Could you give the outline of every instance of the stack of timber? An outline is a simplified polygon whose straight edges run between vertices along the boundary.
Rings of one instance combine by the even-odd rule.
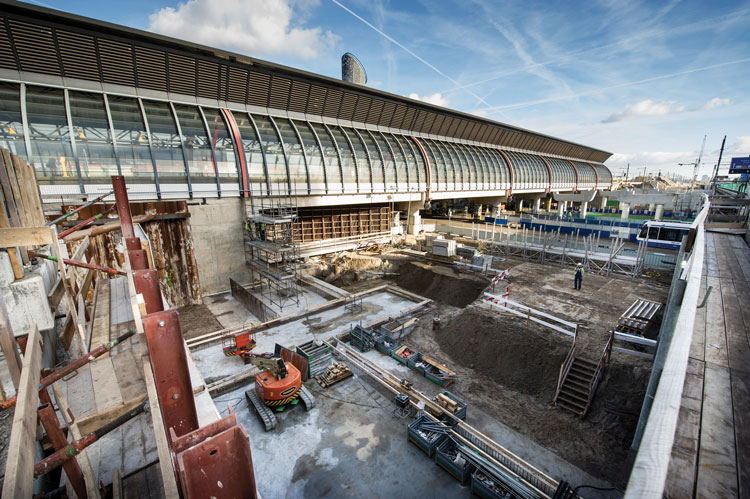
[[[619,319],[615,330],[618,332],[643,335],[655,318],[663,304],[639,298],[623,313]]]
[[[326,388],[336,383],[353,375],[353,374],[350,368],[341,362],[336,362],[325,370],[322,374],[315,376],[316,381],[320,384],[321,387]]]

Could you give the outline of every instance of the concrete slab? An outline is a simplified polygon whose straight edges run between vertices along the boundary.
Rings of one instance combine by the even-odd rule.
[[[362,311],[348,312],[343,305],[267,330],[256,335],[256,352],[272,352],[276,343],[286,346],[300,345],[315,339],[326,339],[347,331],[352,325],[362,323],[364,324],[389,317],[396,317],[405,309],[416,303],[399,295],[383,291],[362,298]],[[238,373],[247,368],[239,357],[224,357],[221,344],[192,352],[192,355],[204,378],[209,382],[213,379]],[[216,314],[214,307],[229,309],[232,301],[231,307],[245,308],[229,296],[223,301],[207,305]],[[219,316],[217,313],[217,319],[224,325],[222,319],[231,315]],[[235,327],[253,321],[248,321],[225,327]]]
[[[249,409],[244,395],[245,387],[216,398],[215,403],[226,413],[226,402],[233,403],[239,421],[249,433],[257,485],[260,493],[266,499],[293,497],[410,497],[419,496],[436,498],[471,497],[469,488],[460,486],[456,480],[407,440],[407,426],[411,419],[396,419],[392,414],[393,407],[389,398],[381,394],[355,375],[327,389],[322,389],[312,380],[306,385],[316,398],[316,407],[307,413],[300,405],[277,415],[279,422],[275,431],[266,433],[254,412]]]

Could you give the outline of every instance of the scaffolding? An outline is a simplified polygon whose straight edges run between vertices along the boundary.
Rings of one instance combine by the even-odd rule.
[[[245,260],[251,274],[251,280],[255,286],[253,291],[258,293],[261,300],[282,312],[285,307],[299,306],[299,297],[298,274],[299,260],[298,229],[298,210],[295,196],[288,188],[287,183],[271,184],[271,195],[252,198],[251,209],[247,216],[245,226]]]

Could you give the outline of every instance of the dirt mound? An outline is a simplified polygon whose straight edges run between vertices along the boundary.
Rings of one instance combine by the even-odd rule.
[[[571,340],[558,333],[539,327],[532,328],[526,327],[523,319],[504,317],[485,310],[469,309],[457,316],[444,327],[435,334],[443,352],[448,353],[454,361],[483,375],[511,390],[536,397],[541,401],[550,402],[554,396],[560,367],[572,344]]]
[[[458,273],[454,269],[440,265],[431,266],[431,265],[413,262],[409,262],[401,265],[398,270],[400,275],[394,278],[397,285],[404,289],[422,296],[453,306],[463,308],[470,304],[479,296],[489,283],[487,279],[474,274],[466,274]]]

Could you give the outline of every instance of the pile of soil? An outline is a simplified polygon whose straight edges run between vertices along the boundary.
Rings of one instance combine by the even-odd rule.
[[[431,265],[414,262],[401,264],[398,270],[399,276],[393,278],[399,287],[427,298],[456,307],[464,308],[478,298],[489,283],[489,279],[473,274],[460,273],[451,268],[440,265]]]
[[[204,304],[194,304],[178,308],[183,335],[187,339],[217,331],[223,328],[221,324],[215,317],[209,308]]]
[[[560,367],[572,344],[571,340],[558,333],[539,327],[526,327],[522,319],[504,317],[486,310],[470,308],[454,318],[436,334],[439,345],[455,362],[476,372],[513,391],[532,396],[545,403],[549,403],[554,397]]]
[[[315,268],[310,269],[316,277],[324,280],[338,287],[346,287],[369,277],[367,271],[387,272],[390,271],[391,265],[388,261],[377,257],[364,255],[352,252],[342,252],[337,254],[332,260],[320,262]]]

